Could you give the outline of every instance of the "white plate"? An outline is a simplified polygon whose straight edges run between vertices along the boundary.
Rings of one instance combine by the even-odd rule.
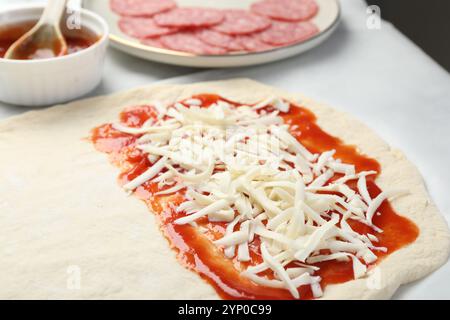
[[[105,18],[109,25],[111,30],[110,34],[111,44],[118,49],[127,53],[145,59],[170,64],[183,66],[208,68],[211,67],[233,67],[254,65],[266,63],[283,59],[299,54],[311,49],[320,44],[328,38],[336,28],[340,19],[340,6],[338,0],[316,0],[319,6],[319,12],[312,20],[318,27],[320,31],[317,35],[304,42],[267,51],[254,53],[234,53],[223,55],[198,55],[153,47],[141,44],[138,40],[130,37],[121,32],[118,26],[119,16],[112,12],[109,6],[109,0],[85,0],[83,6],[87,9],[94,11]],[[251,3],[256,2],[256,0],[226,0],[221,1],[213,0],[177,0],[178,5],[182,7],[187,6],[213,7],[216,8],[239,8],[248,9]]]

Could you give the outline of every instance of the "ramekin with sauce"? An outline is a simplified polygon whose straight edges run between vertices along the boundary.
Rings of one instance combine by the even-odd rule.
[[[45,106],[69,101],[81,97],[95,88],[100,82],[102,78],[104,60],[108,43],[109,31],[107,23],[99,15],[83,9],[79,13],[80,28],[68,28],[66,22],[62,22],[63,33],[69,48],[67,55],[59,57],[50,57],[31,55],[21,60],[11,60],[2,58],[10,45],[33,26],[39,18],[44,8],[42,5],[25,5],[4,10],[0,12],[0,101],[16,105],[31,106]]]

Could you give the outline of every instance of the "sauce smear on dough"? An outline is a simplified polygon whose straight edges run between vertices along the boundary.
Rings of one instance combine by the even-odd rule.
[[[217,293],[224,299],[294,299],[288,290],[271,288],[255,284],[239,274],[243,269],[250,265],[255,265],[263,262],[259,250],[259,238],[255,237],[254,246],[250,248],[251,262],[243,263],[226,257],[221,249],[215,246],[211,241],[222,237],[225,232],[226,223],[211,223],[206,219],[197,223],[209,231],[201,233],[189,224],[179,226],[173,222],[185,214],[176,212],[176,206],[185,200],[182,192],[168,196],[153,196],[159,189],[155,183],[146,182],[135,191],[135,195],[145,202],[151,210],[157,215],[160,227],[173,249],[177,251],[180,262],[188,268],[196,272],[216,289]],[[336,150],[335,158],[340,158],[343,162],[355,165],[357,171],[373,170],[381,173],[380,165],[377,161],[359,153],[355,147],[343,144],[339,139],[324,132],[317,124],[315,114],[303,107],[291,106],[290,111],[282,115],[285,121],[296,128],[292,133],[300,142],[312,152],[324,152],[332,149]],[[151,164],[145,155],[135,147],[137,137],[115,130],[110,123],[93,129],[92,140],[97,150],[109,154],[112,162],[121,169],[119,184],[124,185],[148,169]],[[419,233],[417,226],[408,219],[397,214],[388,201],[384,201],[378,211],[382,214],[374,217],[373,223],[385,231],[377,233],[369,227],[356,221],[348,221],[352,228],[362,234],[375,233],[379,240],[377,246],[388,248],[387,253],[379,251],[373,252],[379,257],[377,261],[397,250],[415,241]],[[330,284],[337,284],[353,280],[353,268],[351,262],[328,261],[315,264],[321,269],[315,274],[322,278],[321,285],[323,289]],[[126,109],[119,118],[123,124],[132,127],[139,127],[146,121],[157,114],[153,106],[140,106]],[[216,95],[204,94],[195,97],[203,102],[203,106],[208,106],[221,99],[239,107],[238,103],[231,102]],[[369,194],[374,198],[381,192],[375,181],[377,175],[367,176]],[[313,297],[310,286],[301,286],[299,290],[301,299],[309,299]],[[352,188],[356,188],[355,182],[347,184]],[[273,277],[272,271],[267,271],[266,276]]]

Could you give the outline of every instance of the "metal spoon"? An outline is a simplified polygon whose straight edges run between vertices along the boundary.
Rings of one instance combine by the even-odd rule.
[[[5,59],[18,59],[22,60],[27,59],[39,59],[56,57],[68,54],[67,53],[67,44],[62,34],[60,27],[60,22],[66,6],[66,0],[48,0],[47,5],[39,21],[34,27],[15,42],[13,44],[7,51],[5,55]]]

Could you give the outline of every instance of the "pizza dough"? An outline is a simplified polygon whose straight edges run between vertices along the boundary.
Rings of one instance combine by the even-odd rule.
[[[128,197],[116,182],[118,170],[108,162],[107,156],[97,151],[87,139],[91,129],[101,124],[117,120],[118,115],[125,107],[147,103],[153,100],[172,102],[200,93],[217,93],[226,98],[245,103],[255,103],[273,94],[292,99],[300,97],[249,80],[238,79],[234,80],[186,85],[163,85],[138,89],[110,96],[85,100],[13,117],[0,123],[0,147],[2,154],[0,161],[0,211],[0,223],[2,230],[0,234],[0,271],[4,276],[0,278],[0,298],[5,299],[119,299],[218,299],[215,290],[196,274],[184,268],[177,260],[144,203],[133,197]],[[396,211],[412,220],[420,229],[420,235],[414,243],[393,253],[383,260],[368,279],[361,279],[326,287],[324,299],[354,299],[389,298],[401,284],[411,282],[428,274],[447,261],[450,243],[449,232],[446,222],[428,196],[420,174],[401,152],[390,147],[363,124],[346,114],[314,102],[303,97],[304,104],[317,115],[319,125],[329,133],[339,137],[347,143],[357,145],[362,151],[380,162],[383,171],[377,181],[380,187],[408,189],[411,194],[391,202]]]

